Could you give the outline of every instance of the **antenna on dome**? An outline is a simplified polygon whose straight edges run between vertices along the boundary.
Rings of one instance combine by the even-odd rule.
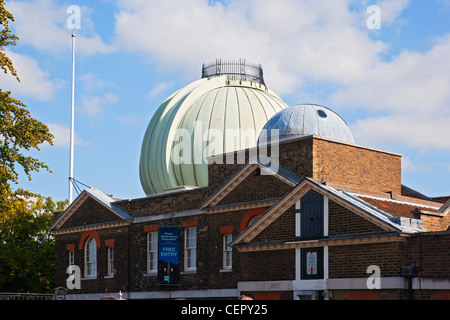
[[[73,202],[73,185],[74,181],[73,172],[74,145],[74,96],[75,74],[75,33],[73,28],[71,38],[72,36],[72,86],[71,109],[71,118],[70,141],[70,153],[69,176],[69,205]]]

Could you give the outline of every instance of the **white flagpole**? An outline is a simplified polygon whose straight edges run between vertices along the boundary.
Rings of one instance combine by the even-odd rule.
[[[69,205],[73,202],[73,169],[74,147],[74,96],[75,74],[75,34],[73,30],[72,37],[72,87],[71,110],[71,120],[70,143],[70,154],[69,177]]]

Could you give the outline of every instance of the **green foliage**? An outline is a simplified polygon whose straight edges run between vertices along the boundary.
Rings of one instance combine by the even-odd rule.
[[[21,188],[14,190],[10,184],[18,184],[19,178],[17,165],[21,167],[30,180],[31,173],[44,169],[51,171],[44,163],[25,154],[33,149],[39,151],[39,145],[45,142],[53,145],[53,136],[46,125],[33,118],[25,105],[18,100],[11,97],[11,92],[0,89],[0,291],[25,292],[34,292],[38,293],[49,292],[53,291],[54,273],[54,239],[48,231],[54,219],[55,210],[63,209],[64,203],[55,204],[51,198],[46,198]],[[4,0],[0,0],[0,66],[3,71],[20,81],[12,62],[4,51],[6,47],[15,45],[18,38],[11,32],[9,25],[14,19],[11,13],[4,8]]]
[[[31,195],[28,191],[21,190],[13,191],[10,183],[17,184],[19,178],[16,166],[18,164],[22,167],[26,175],[31,179],[31,172],[38,171],[43,168],[50,170],[45,164],[30,156],[24,154],[31,149],[39,150],[39,145],[45,142],[53,144],[53,136],[46,125],[31,117],[30,113],[25,105],[17,99],[12,98],[10,92],[6,92],[0,89],[0,214],[4,211],[10,209],[9,201],[11,197],[23,195]],[[6,74],[9,72],[19,80],[11,61],[6,55],[4,51],[6,46],[15,45],[18,38],[12,34],[9,28],[9,23],[14,20],[12,15],[4,8],[4,1],[0,0],[0,65]]]
[[[39,196],[31,198],[17,197],[13,199],[13,211],[0,216],[0,285],[1,291],[18,292],[52,293],[54,288],[55,249],[53,237],[49,230],[54,220],[54,213],[65,208],[67,201],[55,204],[52,199]]]

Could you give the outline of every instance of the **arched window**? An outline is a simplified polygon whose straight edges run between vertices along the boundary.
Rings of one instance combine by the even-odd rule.
[[[91,237],[86,241],[85,246],[85,276],[88,277],[96,277],[97,273],[97,246],[95,238]]]

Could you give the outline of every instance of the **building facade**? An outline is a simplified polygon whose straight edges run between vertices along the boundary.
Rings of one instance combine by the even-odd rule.
[[[79,286],[68,291],[68,299],[97,299],[106,295],[121,295],[127,299],[234,299],[243,293],[258,299],[282,299],[291,300],[314,299],[337,300],[372,299],[450,299],[450,201],[447,197],[429,198],[401,184],[401,155],[313,134],[284,140],[273,146],[251,148],[210,157],[208,165],[208,185],[203,187],[177,187],[158,194],[136,199],[118,199],[92,188],[84,190],[66,210],[57,217],[52,228],[56,245],[56,287],[67,287],[68,266],[78,266],[80,273]],[[161,235],[170,228],[175,234],[175,246],[160,248]],[[174,255],[177,261],[162,265],[161,252]]]

